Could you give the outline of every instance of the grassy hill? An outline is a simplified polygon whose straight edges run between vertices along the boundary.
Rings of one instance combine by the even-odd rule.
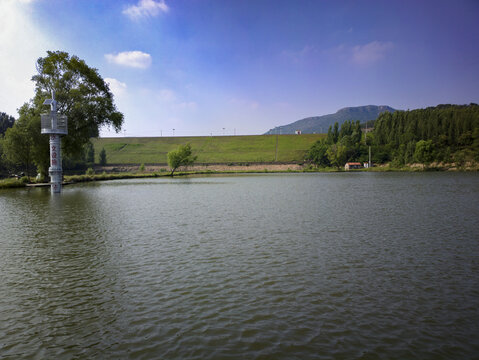
[[[202,137],[145,137],[101,138],[93,140],[97,162],[101,149],[105,148],[108,164],[167,164],[167,152],[175,149],[181,144],[190,143],[194,154],[198,156],[197,163],[236,163],[247,162],[251,163],[258,162],[302,162],[308,150],[314,142],[326,135],[320,134],[305,134],[301,135],[278,135],[226,136]],[[276,157],[276,143],[278,148]]]

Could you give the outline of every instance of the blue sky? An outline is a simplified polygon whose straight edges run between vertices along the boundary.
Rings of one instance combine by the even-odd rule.
[[[445,103],[462,104],[479,101],[479,0],[385,0],[379,1],[283,0],[0,0],[0,13],[4,14],[0,27],[0,110],[16,116],[16,109],[34,95],[30,77],[35,74],[35,61],[49,50],[63,50],[82,58],[110,83],[118,109],[125,114],[124,130],[120,135],[103,128],[101,136],[173,136],[188,136],[234,134],[260,134],[276,126],[287,124],[305,117],[332,113],[345,106],[387,105],[400,109],[413,109]]]

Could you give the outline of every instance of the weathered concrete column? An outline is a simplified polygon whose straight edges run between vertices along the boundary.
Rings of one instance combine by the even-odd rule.
[[[51,189],[52,193],[60,193],[62,188],[62,170],[61,147],[61,135],[67,135],[67,121],[66,117],[59,114],[57,114],[57,103],[55,99],[55,92],[52,90],[52,99],[45,100],[44,105],[50,105],[51,109],[50,113],[42,114],[41,117],[41,134],[50,134],[50,162],[49,173],[51,181]]]
[[[49,173],[51,180],[51,190],[53,193],[57,193],[61,192],[62,184],[62,171],[61,148],[61,139],[59,135],[53,134],[50,137],[50,162]]]

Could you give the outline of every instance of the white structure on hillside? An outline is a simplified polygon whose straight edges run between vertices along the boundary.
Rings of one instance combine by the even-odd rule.
[[[52,99],[45,100],[44,105],[51,105],[51,113],[41,114],[41,134],[50,134],[50,162],[49,173],[51,180],[51,189],[52,193],[60,193],[62,185],[62,171],[61,148],[61,135],[67,135],[68,131],[67,126],[67,117],[63,115],[57,114],[57,102],[55,99],[55,92],[52,90]]]

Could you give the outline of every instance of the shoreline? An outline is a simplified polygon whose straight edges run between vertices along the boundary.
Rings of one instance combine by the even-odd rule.
[[[295,163],[279,164],[264,163],[258,164],[199,164],[187,167],[183,167],[176,171],[173,177],[201,175],[244,174],[307,173],[347,173],[370,172],[475,172],[479,171],[479,163],[467,163],[466,166],[458,167],[453,164],[431,164],[428,166],[421,164],[411,164],[407,166],[399,168],[390,167],[390,164],[381,165],[368,169],[364,169],[344,170],[344,168],[316,168],[309,164],[299,164]],[[143,171],[139,171],[140,165],[135,165],[117,165],[95,166],[95,173],[90,175],[83,174],[79,175],[64,175],[65,183],[72,184],[84,182],[139,178],[148,178],[171,177],[169,168],[162,164],[156,164],[145,165]],[[17,188],[36,187],[38,183],[31,182],[25,177],[20,179],[8,178],[4,179],[0,179],[0,189]],[[43,186],[50,184],[44,182]]]

